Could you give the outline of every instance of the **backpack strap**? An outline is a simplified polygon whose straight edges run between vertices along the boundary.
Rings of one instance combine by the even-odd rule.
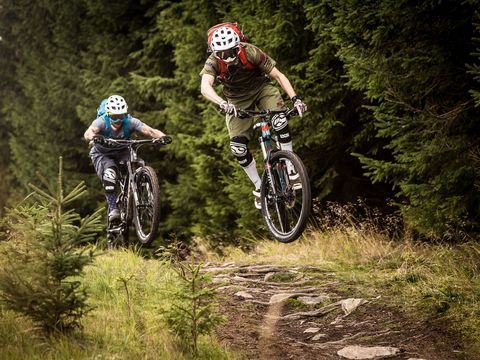
[[[220,66],[220,72],[218,76],[219,80],[223,81],[226,73],[227,71],[227,66],[223,60],[217,59],[217,61]]]
[[[112,130],[110,120],[107,114],[103,114],[105,115],[102,115],[103,120],[104,120],[106,125],[106,129],[104,130],[103,135],[106,137],[110,137],[112,132]]]
[[[130,134],[129,123],[130,116],[128,113],[127,116],[123,123],[123,130],[125,138],[125,139],[129,139],[130,138]]]
[[[243,66],[245,66],[247,70],[252,70],[257,67],[256,66],[248,61],[245,50],[244,49],[241,45],[240,47],[239,54],[239,58]],[[262,60],[259,62],[262,63]],[[263,57],[263,54],[262,55]]]

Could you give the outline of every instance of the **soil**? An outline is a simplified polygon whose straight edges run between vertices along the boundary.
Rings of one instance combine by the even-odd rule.
[[[467,349],[461,347],[459,337],[438,320],[432,317],[409,313],[395,306],[384,297],[362,298],[361,284],[344,284],[332,273],[311,267],[282,267],[271,265],[239,265],[231,264],[208,264],[204,270],[213,273],[214,281],[218,286],[219,310],[228,320],[216,330],[216,336],[222,343],[247,359],[344,359],[348,358],[363,359],[375,359],[474,360],[480,357],[468,353]],[[342,357],[338,352],[346,347],[354,346],[395,348],[395,354],[386,356],[366,357]],[[348,314],[341,304],[354,298],[360,305]],[[279,296],[289,298],[276,303]],[[321,302],[311,305],[309,299]]]

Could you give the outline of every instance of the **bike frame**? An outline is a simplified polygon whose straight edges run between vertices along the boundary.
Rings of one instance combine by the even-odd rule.
[[[257,123],[253,127],[254,129],[261,128],[261,133],[258,138],[263,156],[264,160],[264,170],[266,173],[270,183],[272,183],[272,168],[270,164],[270,157],[271,153],[275,150],[273,144],[273,136],[270,129],[270,122],[266,119],[267,115],[265,117],[261,117],[263,120]],[[278,140],[279,139],[275,139],[277,149],[281,149]],[[274,194],[276,191],[274,188]]]
[[[270,163],[270,159],[272,151],[279,150],[281,149],[281,147],[277,136],[272,134],[270,129],[271,125],[270,121],[272,116],[279,113],[284,113],[287,117],[293,113],[295,109],[290,110],[289,109],[285,110],[276,111],[266,110],[258,112],[248,111],[242,111],[246,114],[258,117],[261,121],[257,122],[253,127],[254,130],[260,128],[261,132],[258,138],[264,160],[264,170],[266,173],[270,183],[273,183],[272,170]],[[275,140],[276,148],[275,150],[273,143]],[[283,177],[280,181],[286,181]],[[286,184],[282,184],[282,186],[284,189]],[[276,194],[276,189],[274,189],[274,194]]]

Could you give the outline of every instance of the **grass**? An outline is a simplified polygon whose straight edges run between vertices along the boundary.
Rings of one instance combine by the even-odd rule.
[[[118,250],[105,253],[97,258],[93,265],[86,269],[84,283],[88,284],[90,304],[93,309],[82,321],[84,327],[82,331],[70,336],[55,336],[44,338],[27,319],[16,316],[11,312],[1,309],[0,332],[0,359],[168,359],[189,359],[194,357],[182,350],[182,341],[169,331],[163,321],[160,309],[170,303],[169,291],[176,287],[179,279],[167,263],[161,261],[144,259],[133,250]],[[210,337],[202,337],[200,341],[197,359],[232,359],[238,358]]]

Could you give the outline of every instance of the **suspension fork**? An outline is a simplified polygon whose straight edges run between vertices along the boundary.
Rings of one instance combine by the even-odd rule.
[[[277,190],[274,184],[270,159],[273,145],[271,132],[270,130],[269,123],[265,121],[261,121],[258,125],[261,129],[261,134],[259,138],[260,145],[264,159],[264,171],[266,172],[268,181],[271,186],[272,191],[275,196],[277,194]]]
[[[128,197],[128,192],[132,192],[133,203],[135,207],[139,204],[138,194],[137,187],[135,181],[135,173],[133,170],[132,161],[128,162],[128,174],[129,178],[128,183],[127,195]]]
[[[140,203],[138,195],[138,190],[136,182],[137,172],[138,170],[146,164],[140,159],[138,157],[136,150],[131,145],[130,150],[130,161],[128,162],[129,184],[129,190],[133,192],[133,203],[136,208]],[[133,164],[137,164],[136,168],[135,170]]]

